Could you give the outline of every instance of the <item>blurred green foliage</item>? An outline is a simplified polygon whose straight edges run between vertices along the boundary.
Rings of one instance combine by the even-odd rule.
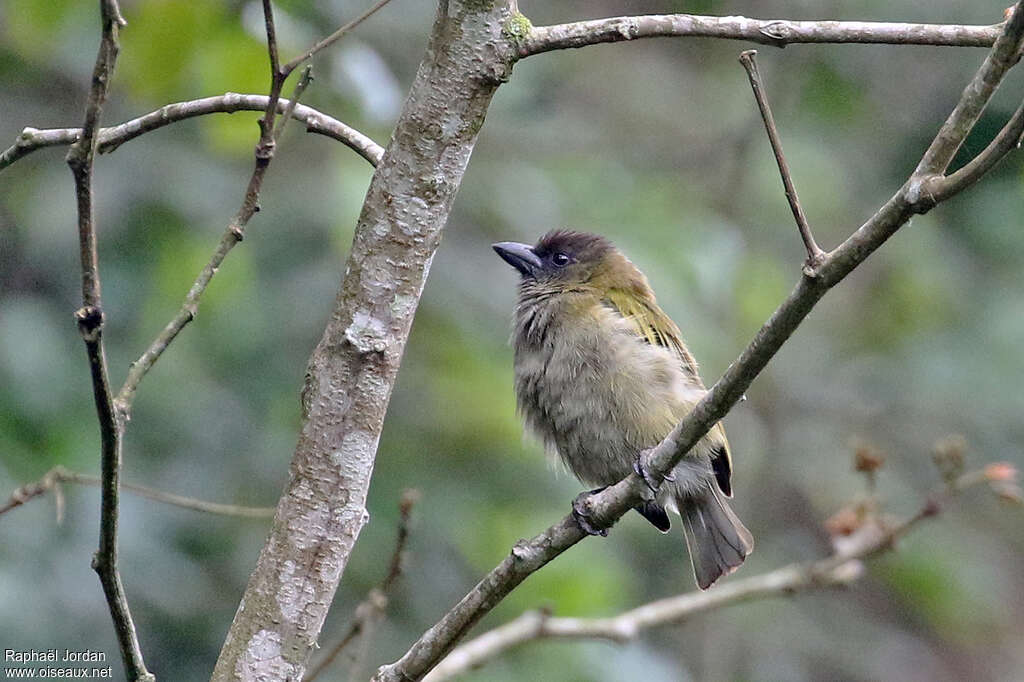
[[[344,630],[354,606],[385,572],[403,487],[422,490],[406,571],[365,665],[393,660],[523,536],[531,536],[565,513],[579,486],[522,436],[514,411],[507,333],[516,279],[487,248],[496,239],[532,240],[551,227],[586,228],[611,236],[647,273],[713,383],[798,278],[802,252],[737,54],[744,44],[661,39],[545,55],[521,62],[494,102],[429,279],[389,412],[370,496],[371,522],[363,532],[321,640],[328,646]],[[1013,155],[979,186],[913,222],[819,306],[727,420],[736,455],[736,508],[758,540],[740,577],[829,551],[821,521],[864,489],[850,466],[850,440],[864,438],[890,454],[879,484],[889,512],[908,514],[937,479],[928,455],[933,441],[955,431],[971,443],[970,464],[1003,459],[1024,467],[1024,397],[1019,389],[1024,341],[1024,192],[1021,157]],[[206,500],[272,505],[284,484],[299,420],[299,394],[305,365],[331,307],[371,169],[347,148],[289,129],[264,185],[263,208],[204,296],[199,314],[142,384],[125,445],[125,479]],[[1007,680],[1024,678],[1024,514],[975,491],[871,568],[868,577],[851,590],[741,605],[649,634],[631,645],[555,642],[525,646],[467,679]],[[983,56],[983,50],[869,46],[794,46],[782,51],[761,49],[761,67],[805,208],[822,246],[832,247],[864,221],[902,182]],[[35,152],[0,175],[0,490],[8,492],[59,464],[88,473],[98,469],[98,438],[84,353],[72,320],[79,285],[72,185],[59,148]],[[175,310],[242,197],[257,133],[254,113],[181,122],[133,141],[97,162],[97,213],[111,371],[115,383]],[[201,515],[127,496],[122,499],[122,570],[148,663],[161,679],[202,679],[210,670],[265,535],[267,523]],[[99,518],[95,489],[67,488],[64,523],[55,525],[52,497],[34,501],[0,518],[0,643],[13,648],[93,648],[116,660],[115,640],[98,583],[88,566]],[[119,122],[167,103],[228,92],[262,92],[269,83],[258,2],[136,0],[123,2],[127,25],[105,122]],[[0,139],[12,142],[22,127],[79,126],[98,38],[95,2],[8,0],[0,6]],[[485,628],[544,604],[560,615],[605,615],[693,587],[681,536],[657,534],[629,516],[603,541],[586,541],[530,579],[481,625]],[[314,62],[316,80],[304,100],[385,142],[422,52],[433,13],[431,3],[395,2]],[[519,2],[535,25],[633,12],[684,11],[769,17],[904,20],[987,24],[999,20],[1005,3],[828,2]],[[290,56],[363,9],[363,4],[333,0],[276,2],[282,51]],[[1012,74],[958,160],[982,148],[1021,99],[1020,74]]]

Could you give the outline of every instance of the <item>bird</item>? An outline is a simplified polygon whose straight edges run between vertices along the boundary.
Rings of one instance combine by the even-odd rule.
[[[668,511],[679,514],[696,582],[702,590],[739,567],[753,548],[753,536],[725,501],[732,496],[732,455],[723,425],[717,422],[662,480],[653,482],[643,466],[643,455],[658,444],[706,393],[697,365],[678,328],[657,303],[647,277],[608,239],[593,233],[555,229],[531,245],[515,242],[494,243],[492,249],[520,274],[511,341],[514,351],[514,380],[517,408],[526,426],[585,484],[599,486],[592,494],[635,472],[642,475],[652,490],[652,497],[634,508],[664,534],[671,529]],[[592,526],[576,503],[573,513],[584,532],[603,535],[607,532]]]

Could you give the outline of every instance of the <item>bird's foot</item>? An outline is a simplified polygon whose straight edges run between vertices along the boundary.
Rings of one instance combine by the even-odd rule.
[[[665,481],[672,482],[676,480],[674,475],[670,474],[664,474],[659,481],[650,473],[644,460],[649,456],[653,448],[639,452],[633,463],[633,469],[636,474],[641,477],[652,493],[657,493],[659,486]]]
[[[592,495],[602,491],[606,488],[602,487],[593,490],[580,493],[574,500],[572,504],[572,513],[577,523],[583,531],[589,535],[595,535],[605,537],[608,535],[608,530],[594,526],[589,519],[591,515],[587,502],[588,498]]]

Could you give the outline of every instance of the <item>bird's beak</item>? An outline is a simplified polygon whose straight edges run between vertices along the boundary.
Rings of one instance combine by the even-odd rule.
[[[491,246],[499,256],[519,271],[523,276],[530,277],[535,276],[542,266],[542,262],[529,245],[515,242],[500,242]]]

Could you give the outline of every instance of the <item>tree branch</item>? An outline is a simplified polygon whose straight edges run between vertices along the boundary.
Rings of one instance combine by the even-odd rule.
[[[785,193],[807,253],[806,264],[812,268],[820,264],[825,255],[816,243],[799,200],[782,147],[778,131],[763,87],[763,83],[756,62],[756,50],[748,50],[741,53],[739,60],[746,71],[779,169]]]
[[[102,154],[113,152],[122,144],[146,133],[176,122],[213,113],[234,113],[240,111],[265,111],[269,100],[267,95],[226,93],[222,95],[169,104],[147,114],[116,126],[101,129],[98,133],[98,152]],[[342,143],[357,153],[375,167],[383,154],[383,148],[368,137],[342,122],[306,105],[296,104],[291,117],[305,124],[306,131],[326,136]],[[13,145],[0,153],[0,171],[32,152],[45,147],[69,145],[77,141],[81,134],[81,128],[41,129],[26,127],[20,134]],[[276,112],[283,115],[292,102],[280,98]]]
[[[93,201],[93,169],[100,119],[119,50],[118,29],[125,23],[116,0],[102,0],[100,4],[102,35],[93,73],[81,135],[69,150],[66,159],[74,178],[77,203],[82,279],[83,306],[75,313],[79,331],[86,345],[101,436],[101,498],[99,546],[91,564],[99,577],[114,625],[127,678],[131,681],[155,679],[146,669],[117,565],[118,494],[123,426],[115,411],[109,381],[102,335],[104,320],[98,262]]]
[[[915,174],[861,227],[814,268],[806,268],[795,289],[765,323],[739,357],[694,408],[648,456],[645,468],[656,480],[664,476],[714,424],[724,417],[826,292],[844,278],[899,229],[914,213],[923,213],[935,205],[934,198],[922,199],[920,180]],[[527,577],[586,536],[571,514],[532,539],[518,542],[504,559],[411,647],[401,659],[379,669],[374,682],[401,682],[422,677],[444,657],[469,629]],[[955,132],[946,144],[960,144],[971,126],[959,125],[960,119],[982,109],[1010,65],[1011,56],[1017,54],[1024,24],[1020,19],[1022,0],[1018,2],[1004,32],[950,116],[955,125],[949,127]],[[649,493],[644,481],[635,474],[585,499],[589,521],[598,528],[607,528]],[[991,83],[991,87],[975,87],[979,78]]]
[[[185,496],[181,496],[145,486],[121,482],[120,488],[151,500],[195,511],[230,516],[253,518],[265,518],[273,516],[275,507],[252,507],[209,502]],[[44,475],[38,482],[26,484],[15,490],[8,501],[0,506],[0,515],[52,490],[57,492],[61,483],[72,483],[93,486],[102,486],[102,478],[67,470],[62,466],[56,466]]]
[[[978,484],[995,482],[987,467],[960,476],[928,497],[915,515],[896,523],[877,518],[870,519],[849,536],[842,538],[831,556],[815,561],[796,563],[756,576],[720,584],[707,591],[692,592],[655,601],[608,618],[557,618],[542,610],[530,611],[456,648],[424,678],[424,682],[440,682],[479,667],[513,648],[537,639],[602,639],[622,643],[635,639],[646,629],[684,622],[696,615],[746,601],[789,595],[797,592],[851,584],[864,574],[862,561],[895,548],[896,541],[924,520],[935,516],[948,498]]]
[[[516,56],[501,27],[511,16],[510,1],[442,0],[438,8],[428,45],[389,144],[367,192],[339,293],[323,337],[311,357],[303,393],[303,422],[287,485],[270,532],[232,624],[213,675],[213,681],[301,678],[356,540],[366,520],[365,501],[384,417],[425,279],[494,91],[508,77]]]
[[[681,14],[616,17],[532,28],[519,43],[519,56],[523,57],[559,49],[576,48],[597,44],[658,37],[703,37],[746,41],[780,48],[790,44],[805,43],[840,43],[990,47],[1002,31],[1002,25],[982,26],[844,21],[812,21],[760,20],[738,16],[722,17]]]

